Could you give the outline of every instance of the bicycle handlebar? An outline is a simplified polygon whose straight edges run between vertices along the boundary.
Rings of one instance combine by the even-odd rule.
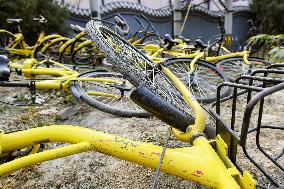
[[[114,18],[116,26],[115,27],[116,32],[120,34],[121,36],[125,36],[129,34],[130,30],[130,28],[127,23],[125,19],[119,14],[117,14]]]
[[[32,19],[35,21],[38,21],[40,23],[47,23],[47,21],[45,17],[41,15],[38,16],[40,17],[36,17]]]
[[[76,33],[85,32],[85,28],[81,27],[82,26],[70,24],[70,28]]]

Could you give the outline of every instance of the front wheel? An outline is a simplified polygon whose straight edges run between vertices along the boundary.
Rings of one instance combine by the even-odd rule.
[[[174,58],[167,61],[163,64],[173,72],[178,78],[189,90],[198,102],[205,103],[210,103],[216,101],[217,87],[218,85],[224,82],[228,82],[229,80],[224,73],[219,70],[213,65],[205,61],[199,60],[195,63],[195,70],[190,74],[190,64],[193,59],[189,58]],[[221,99],[229,95],[230,91],[229,87],[223,87],[221,93]]]
[[[98,72],[93,71],[81,74],[76,82],[69,87],[71,91],[74,96],[81,99],[89,105],[104,112],[125,117],[148,117],[151,115],[143,110],[133,102],[130,99],[130,94],[134,88],[133,85],[120,74],[118,73],[102,72]]]

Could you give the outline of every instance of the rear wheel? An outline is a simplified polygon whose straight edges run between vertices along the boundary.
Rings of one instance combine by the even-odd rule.
[[[72,53],[70,49],[71,49],[71,45],[73,44],[69,44],[69,45],[65,47],[62,51],[63,52],[59,52],[58,61],[59,62],[63,64],[71,64],[72,60],[71,59],[71,55]]]
[[[51,59],[55,60],[53,61],[58,61],[59,57],[59,53],[60,53],[59,51],[60,47],[69,39],[63,39],[65,40],[58,41],[55,43],[49,46],[43,53],[44,54],[46,58]]]
[[[220,70],[224,72],[229,79],[230,81],[234,81],[238,76],[243,75],[250,75],[253,71],[257,69],[261,69],[265,68],[269,65],[271,64],[271,63],[259,58],[249,57],[248,58],[248,59],[251,64],[249,65],[244,63],[244,61],[242,57],[238,57],[240,58],[229,58],[219,61],[216,63],[216,67]]]
[[[77,78],[83,81],[77,81],[71,85],[71,90],[74,96],[76,96],[80,98],[89,105],[102,111],[113,114],[125,117],[148,117],[151,115],[145,111],[138,106],[129,98],[134,86],[119,73],[99,72],[92,71],[92,72],[83,73]],[[98,81],[94,81],[95,78]]]
[[[47,43],[42,45],[42,47],[39,47],[34,53],[34,58],[36,58],[38,60],[51,59],[55,61],[57,61],[59,57],[59,48],[69,39],[64,39],[59,41],[58,41],[50,45]],[[47,45],[49,45],[44,51],[43,48]]]
[[[33,58],[36,58],[38,60],[43,60],[45,59],[45,55],[42,52],[42,48],[46,45],[50,43],[50,42],[56,38],[62,37],[58,35],[51,37],[48,37],[50,38],[43,40],[45,41],[42,41],[38,44],[36,46],[33,51]]]
[[[163,64],[170,69],[183,83],[191,92],[198,102],[205,103],[210,103],[216,101],[217,87],[218,85],[224,82],[228,82],[229,80],[223,73],[210,63],[200,60],[195,63],[195,68],[194,72],[190,74],[190,64],[193,59],[189,58],[176,58],[170,59]],[[230,92],[229,87],[223,87],[221,93],[221,98],[228,96]]]
[[[10,34],[11,33],[5,32],[0,32],[0,54],[5,54],[7,53],[7,49],[6,49],[11,43],[12,42],[15,40],[15,36]]]
[[[72,59],[72,63],[76,65],[88,65],[96,63],[97,58],[97,54],[95,50],[95,48],[93,44],[87,44],[89,45],[85,45],[73,51],[71,59]]]

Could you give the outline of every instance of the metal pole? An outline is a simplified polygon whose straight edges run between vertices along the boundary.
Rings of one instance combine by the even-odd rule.
[[[173,20],[174,24],[173,22],[174,32],[174,36],[178,36],[182,26],[182,21],[181,6],[181,0],[173,0],[173,9],[174,13]]]
[[[225,4],[228,10],[229,11],[225,13],[225,30],[226,34],[232,35],[233,19],[232,4],[232,0],[226,0]]]
[[[102,4],[102,1],[100,0],[89,0],[90,7],[91,17],[92,18],[101,19],[100,8]]]

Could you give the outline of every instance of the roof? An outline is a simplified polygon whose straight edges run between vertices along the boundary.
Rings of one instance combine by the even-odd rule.
[[[171,10],[167,9],[155,9],[149,8],[143,5],[135,3],[123,1],[119,1],[121,2],[113,2],[106,4],[105,5],[101,7],[101,14],[104,15],[120,10],[127,11],[135,11],[135,12],[139,11],[139,13],[143,13],[142,14],[154,17],[168,17],[172,15]]]
[[[136,3],[129,2],[125,1],[117,1],[119,2],[114,2],[108,3],[104,5],[100,8],[102,16],[117,12],[117,11],[121,11],[138,12],[144,14],[145,16],[156,17],[154,18],[170,17],[172,14],[172,10],[171,8],[163,9],[155,9],[149,8],[143,5]],[[78,17],[87,18],[85,17],[90,17],[91,13],[89,9],[84,9],[76,8],[76,7],[72,5],[66,4],[65,6],[73,16]],[[222,15],[223,15],[223,11],[213,11],[209,10],[204,7],[200,6],[196,6],[191,9],[192,13],[193,12],[204,14],[204,15],[212,17],[218,17]],[[241,6],[237,6],[232,8],[234,13],[243,12],[247,12],[249,11],[249,7]],[[186,3],[183,3],[182,8],[183,10],[186,9]],[[64,6],[61,3],[60,6]]]

